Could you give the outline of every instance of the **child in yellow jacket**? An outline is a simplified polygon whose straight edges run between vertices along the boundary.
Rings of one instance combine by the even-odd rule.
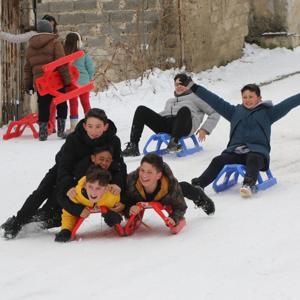
[[[83,207],[80,216],[76,216],[63,209],[61,231],[56,235],[55,242],[66,242],[70,240],[71,234],[79,217],[87,218],[90,213],[90,208],[104,206],[108,208],[108,212],[102,215],[107,225],[111,227],[122,222],[122,217],[118,212],[114,211],[114,207],[116,207],[120,201],[120,195],[114,195],[108,190],[108,186],[111,176],[109,172],[100,168],[99,166],[92,165],[88,170],[85,176],[80,179],[76,187],[76,196],[71,199],[74,203]]]

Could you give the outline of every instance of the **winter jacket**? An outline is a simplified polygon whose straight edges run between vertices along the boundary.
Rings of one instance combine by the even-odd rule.
[[[106,206],[106,207],[111,208],[115,206],[120,200],[120,196],[119,195],[115,195],[110,192],[105,192],[100,199],[95,205],[87,198],[83,194],[83,190],[85,186],[86,182],[86,177],[84,176],[79,180],[77,185],[76,188],[76,197],[73,198],[72,201],[77,204],[81,204],[84,207],[89,207],[91,208],[95,206]],[[67,229],[71,231],[72,231],[77,221],[79,216],[75,216],[71,214],[64,209],[63,208],[62,219],[62,224],[61,229]]]
[[[270,158],[269,154],[271,149],[270,143],[271,129],[271,125],[278,120],[283,117],[292,109],[299,105],[300,105],[300,93],[286,99],[280,103],[274,106],[270,101],[261,103],[252,109],[248,109],[240,104],[235,106],[227,102],[213,93],[201,86],[195,84],[190,88],[195,94],[205,101],[221,115],[230,122],[230,138],[227,147],[223,152],[233,152],[239,146],[246,145],[250,151],[262,154],[265,158],[267,169],[269,168],[269,164]]]
[[[91,57],[88,53],[85,53],[85,55],[74,62],[74,64],[77,68],[80,73],[79,79],[78,79],[77,83],[80,85],[84,85],[91,81],[94,75],[95,71],[95,67],[93,61]]]
[[[171,205],[173,212],[169,215],[177,224],[183,217],[185,213],[187,208],[182,192],[181,188],[177,180],[174,176],[169,166],[165,162],[164,165],[163,175],[160,181],[160,189],[156,195],[153,201],[158,201],[165,205]],[[127,201],[125,210],[129,211],[130,207],[134,205],[139,202],[143,202],[147,201],[143,187],[139,179],[139,168],[134,171],[128,175],[127,182]]]
[[[76,127],[75,131],[68,136],[64,144],[61,149],[56,156],[56,162],[58,166],[57,177],[57,181],[58,191],[64,195],[70,188],[74,186],[72,174],[76,164],[83,158],[92,154],[94,148],[103,145],[111,145],[113,149],[113,159],[116,164],[120,164],[120,168],[124,168],[124,162],[121,156],[121,146],[120,139],[116,135],[116,128],[114,124],[111,120],[108,120],[109,127],[108,130],[103,133],[103,135],[96,139],[90,139],[83,127],[84,120],[81,120]]]
[[[189,93],[171,98],[166,102],[164,110],[159,115],[166,116],[175,116],[182,107],[187,107],[190,109],[192,117],[192,127],[191,131],[189,135],[194,134],[200,126],[201,123],[206,113],[208,116],[206,120],[202,125],[201,129],[205,130],[209,135],[215,127],[220,117],[218,113],[213,110],[207,103],[200,99],[193,93]]]
[[[27,51],[26,58],[26,62],[24,67],[25,77],[25,89],[32,89],[34,81],[39,77],[43,75],[42,66],[64,56],[65,56],[64,50],[61,42],[57,39],[57,35],[50,33],[40,33],[33,36],[29,41],[29,45]],[[65,85],[70,84],[70,77],[67,66],[62,66],[58,68],[58,70],[62,77],[62,79]]]
[[[1,31],[0,32],[0,39],[7,41],[11,43],[15,43],[17,44],[24,43],[29,41],[32,36],[39,34],[35,31],[30,31],[25,33],[17,34],[13,34]]]

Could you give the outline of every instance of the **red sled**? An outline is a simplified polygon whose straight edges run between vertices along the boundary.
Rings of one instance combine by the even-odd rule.
[[[75,239],[75,237],[76,233],[81,225],[85,219],[85,218],[80,217],[77,221],[74,228],[73,229],[71,235],[71,240]],[[104,213],[104,214],[108,212],[108,208],[104,206],[97,207],[97,206],[93,208],[89,208],[89,209],[91,213]],[[114,227],[114,228],[116,232],[119,236],[124,236],[124,231],[123,227],[119,224],[116,224]]]
[[[71,64],[76,60],[84,55],[84,51],[76,51],[76,52],[58,59],[42,67],[44,74],[40,77],[35,80],[35,85],[39,94],[42,96],[49,94],[53,96],[53,101],[55,105],[56,105],[90,91],[94,88],[94,84],[92,80],[88,84],[81,86],[77,83],[79,76],[79,72],[75,65]],[[76,87],[70,91],[65,93],[60,91],[64,86],[60,73],[56,69],[62,65],[67,65],[71,79],[71,86]]]
[[[141,210],[138,215],[131,215],[127,222],[127,223],[124,228],[124,234],[128,236],[132,235],[137,229],[141,224],[145,209],[154,209],[155,212],[161,217],[165,224],[170,230],[173,234],[175,234],[179,233],[186,224],[186,222],[184,218],[180,220],[178,224],[174,226],[170,224],[168,218],[165,214],[164,211],[166,211],[169,215],[172,211],[172,210],[169,206],[165,206],[158,202],[140,202],[135,205],[140,206]]]
[[[3,139],[6,140],[17,137],[21,136],[26,128],[27,126],[31,129],[33,137],[38,139],[39,134],[34,125],[39,123],[38,122],[38,114],[36,113],[33,113],[29,114],[25,117],[19,120],[10,122],[6,132],[3,136]],[[50,135],[53,131],[53,125],[49,123],[48,124],[48,134]]]

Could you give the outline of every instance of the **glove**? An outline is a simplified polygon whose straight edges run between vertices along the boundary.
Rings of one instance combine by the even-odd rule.
[[[122,220],[122,219],[121,215],[113,211],[111,211],[109,210],[106,214],[102,214],[102,215],[104,218],[105,223],[110,227],[112,227],[117,224],[120,224]]]
[[[179,74],[182,75],[178,78],[181,84],[186,87],[192,82],[192,78],[189,76],[185,74]]]

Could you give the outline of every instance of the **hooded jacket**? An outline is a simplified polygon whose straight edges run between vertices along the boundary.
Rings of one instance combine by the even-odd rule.
[[[169,166],[164,162],[163,176],[160,180],[160,189],[156,195],[153,201],[158,201],[165,205],[171,205],[173,212],[169,215],[177,224],[183,217],[186,211],[187,207],[182,192],[181,188],[177,180],[174,176]],[[130,207],[134,205],[139,202],[147,202],[143,187],[139,179],[139,168],[129,174],[127,180],[127,196],[126,211],[129,211]]]
[[[26,58],[26,62],[24,67],[25,77],[25,89],[32,89],[35,79],[36,79],[44,74],[42,69],[43,65],[47,64],[61,57],[65,56],[63,47],[56,34],[48,33],[39,33],[30,38],[29,45],[27,49]],[[61,75],[63,81],[65,85],[70,84],[70,77],[67,66],[62,66],[57,69]]]
[[[189,135],[194,134],[197,130],[201,126],[200,130],[201,129],[205,130],[209,135],[215,127],[218,121],[219,121],[220,115],[213,109],[204,101],[200,99],[194,93],[188,93],[190,94],[176,95],[172,98],[171,98],[166,102],[164,110],[159,114],[162,116],[176,116],[178,112],[182,107],[186,107],[190,109],[192,118],[192,127],[191,131]],[[205,122],[201,125],[204,118],[205,114],[208,116]]]
[[[270,147],[271,125],[278,120],[283,117],[292,109],[299,105],[300,105],[300,93],[286,99],[275,106],[269,101],[259,103],[259,104],[252,109],[248,109],[244,106],[240,104],[235,106],[227,102],[213,93],[201,86],[195,84],[190,88],[196,95],[205,101],[221,115],[230,122],[230,138],[227,147],[224,151],[231,153],[238,147],[244,145],[252,152],[260,153],[264,156],[266,163],[266,169],[269,168],[271,145]]]

